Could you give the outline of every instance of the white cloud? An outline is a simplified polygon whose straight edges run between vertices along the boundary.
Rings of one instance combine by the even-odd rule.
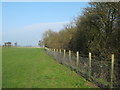
[[[67,22],[61,22],[47,23],[41,23],[29,25],[23,27],[22,29],[25,30],[30,30],[28,31],[33,30],[40,30],[44,31],[50,29],[54,29],[52,30],[58,31],[64,27],[64,25],[68,24],[70,22],[65,21]]]
[[[40,40],[42,38],[42,34],[49,29],[51,29],[55,31],[58,31],[64,28],[65,24],[66,25],[70,23],[66,21],[67,22],[61,22],[47,23],[40,23],[24,26],[22,27],[14,30],[8,31],[3,31],[3,42],[5,41],[18,42],[18,44],[23,45],[37,45],[39,39]]]

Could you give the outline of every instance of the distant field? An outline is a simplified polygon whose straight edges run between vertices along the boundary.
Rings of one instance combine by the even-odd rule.
[[[94,88],[97,87],[93,84],[87,81],[83,78],[78,75],[73,71],[72,71],[68,68],[60,64],[59,64],[44,52],[44,50],[40,48],[3,48],[2,56],[3,60],[2,58],[3,66],[2,64],[3,71],[2,80],[3,78],[2,87],[5,88],[78,88],[76,87],[83,88]]]

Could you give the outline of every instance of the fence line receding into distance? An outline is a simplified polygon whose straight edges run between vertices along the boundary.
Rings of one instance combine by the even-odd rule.
[[[88,55],[83,55],[77,51],[78,52],[74,53],[73,52],[69,50],[55,49],[45,48],[46,53],[54,58],[61,64],[65,65],[69,67],[73,70],[74,70],[79,74],[81,75],[88,80],[92,81],[93,82],[102,88],[120,88],[120,84],[119,86],[120,80],[119,74],[120,70],[119,69],[120,65],[116,63],[115,64],[114,55],[113,53],[108,60],[104,60],[106,59],[104,58],[101,60],[100,61],[98,57],[93,57],[91,52],[88,53]]]

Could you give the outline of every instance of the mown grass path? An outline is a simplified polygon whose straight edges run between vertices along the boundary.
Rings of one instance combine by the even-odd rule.
[[[3,66],[2,68],[3,72],[2,76],[2,87],[5,88],[78,88],[76,87],[84,88],[88,88],[93,87],[91,88],[97,87],[91,83],[87,81],[83,78],[78,75],[73,71],[72,71],[68,68],[60,64],[59,64],[44,52],[44,50],[39,48],[3,48],[2,56],[3,60],[2,62]]]

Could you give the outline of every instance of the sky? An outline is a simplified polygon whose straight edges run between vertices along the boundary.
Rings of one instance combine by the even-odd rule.
[[[89,3],[85,2],[2,2],[2,41],[3,43],[9,41],[13,43],[17,42],[19,44],[17,45],[26,46],[36,46],[38,45],[38,41],[42,39],[42,37],[43,33],[49,29],[51,29],[54,31],[59,31],[65,27],[65,25],[69,24],[73,19],[82,14],[83,8],[87,7]]]

